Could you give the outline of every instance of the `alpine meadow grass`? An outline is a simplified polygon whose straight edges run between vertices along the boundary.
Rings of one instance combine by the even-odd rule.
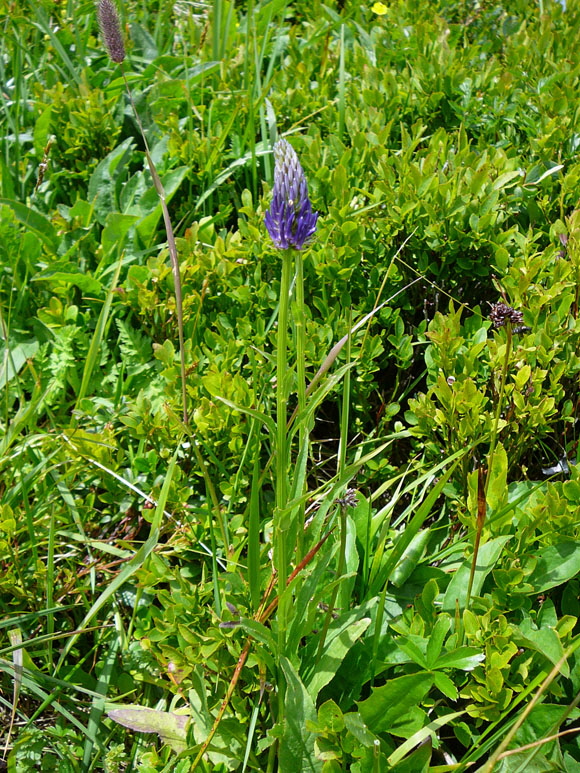
[[[414,0],[380,3],[188,2],[0,0],[3,35],[0,39],[0,563],[0,695],[3,765],[10,771],[264,772],[575,771],[580,763],[578,670],[580,545],[578,452],[580,255],[578,129],[580,10],[573,2]]]

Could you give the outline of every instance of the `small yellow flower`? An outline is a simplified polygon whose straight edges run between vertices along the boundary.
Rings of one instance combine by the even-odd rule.
[[[379,1],[380,2],[375,2],[371,10],[376,14],[381,16],[382,15],[386,14],[388,10],[387,6],[383,3]]]

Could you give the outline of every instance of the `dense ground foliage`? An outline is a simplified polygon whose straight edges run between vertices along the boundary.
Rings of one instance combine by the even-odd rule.
[[[6,764],[13,771],[408,771],[580,771],[580,748],[575,731],[580,714],[580,473],[577,464],[580,395],[580,157],[580,5],[549,0],[400,0],[372,5],[248,0],[244,3],[131,0],[119,4],[128,56],[121,66],[111,61],[101,40],[93,0],[0,0],[3,33],[0,58],[0,427],[0,700]],[[319,222],[312,244],[292,261],[290,297],[284,290],[284,260],[263,226],[273,187],[273,144],[284,136],[299,155]],[[126,83],[166,194],[180,265],[188,417],[184,421],[175,284],[161,206]]]

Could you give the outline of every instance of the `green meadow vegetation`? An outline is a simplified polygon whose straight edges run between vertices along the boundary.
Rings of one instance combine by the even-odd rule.
[[[580,209],[580,2],[573,0],[400,0],[371,4],[276,0],[118,0],[123,56],[109,55],[93,0],[0,0],[0,708],[2,769],[10,771],[200,772],[512,773],[580,772]],[[264,219],[299,160],[318,221],[305,245],[275,245]]]

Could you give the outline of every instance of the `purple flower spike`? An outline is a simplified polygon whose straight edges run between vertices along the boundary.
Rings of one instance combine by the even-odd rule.
[[[281,249],[293,248],[301,251],[315,232],[319,213],[313,212],[308,195],[306,178],[295,151],[287,141],[283,139],[276,142],[274,148],[275,164],[273,197],[271,206],[265,216],[265,225],[275,246]]]

